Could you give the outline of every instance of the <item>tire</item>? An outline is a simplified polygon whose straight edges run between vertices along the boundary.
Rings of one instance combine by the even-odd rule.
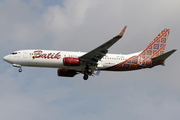
[[[86,74],[85,73],[83,79],[86,80],[88,79],[88,75]]]
[[[19,69],[19,72],[22,72],[22,69]]]
[[[91,75],[92,74],[92,70],[93,69],[89,68],[87,69],[87,73]]]

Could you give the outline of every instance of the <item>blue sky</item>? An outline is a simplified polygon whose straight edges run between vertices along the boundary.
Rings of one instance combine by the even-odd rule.
[[[178,49],[171,57],[166,60],[165,66],[159,66],[149,69],[127,72],[101,72],[100,76],[96,77],[91,77],[86,81],[82,80],[83,75],[78,75],[73,78],[65,78],[57,76],[57,69],[49,68],[43,68],[23,67],[23,72],[19,74],[18,69],[0,59],[0,119],[13,120],[11,119],[42,120],[55,120],[59,119],[68,120],[77,120],[81,119],[92,120],[97,120],[102,119],[107,120],[112,119],[117,120],[121,119],[132,120],[167,120],[171,119],[176,120],[180,119],[179,110],[180,112],[180,98],[179,63],[180,59],[179,55],[179,34],[180,20],[179,13],[180,9],[178,0],[149,0],[145,1],[141,0],[136,1],[132,0],[125,1],[119,0],[56,0],[2,0],[0,3],[0,43],[0,54],[1,58],[6,55],[16,50],[29,49],[42,49],[59,50],[82,51],[88,52],[118,34],[125,25],[128,26],[124,37],[109,49],[109,53],[122,53],[126,54],[143,50],[156,36],[164,28],[170,28],[171,30],[165,51],[168,51],[175,48]]]

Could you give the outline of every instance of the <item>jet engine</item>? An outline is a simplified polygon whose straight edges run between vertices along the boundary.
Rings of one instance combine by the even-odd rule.
[[[57,72],[58,76],[67,77],[73,77],[78,73],[74,70],[69,70],[61,68],[59,68]]]
[[[66,56],[63,60],[64,67],[65,66],[80,66],[80,62],[79,58],[67,57]]]

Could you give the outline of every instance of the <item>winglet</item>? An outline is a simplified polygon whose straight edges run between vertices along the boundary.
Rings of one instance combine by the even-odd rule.
[[[127,27],[126,25],[122,30],[118,36],[121,37],[123,36]]]

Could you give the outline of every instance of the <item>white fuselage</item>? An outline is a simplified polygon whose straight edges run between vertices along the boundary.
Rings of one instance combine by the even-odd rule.
[[[11,54],[8,55],[3,58],[6,61],[14,65],[26,66],[37,67],[42,67],[59,68],[70,69],[74,70],[78,70],[80,71],[84,69],[85,67],[86,66],[82,64],[79,66],[64,66],[63,62],[63,58],[68,57],[78,58],[79,57],[85,54],[85,52],[77,52],[63,51],[45,50],[18,50],[20,51],[16,51]],[[113,66],[122,62],[131,57],[139,54],[140,52],[136,53],[130,54],[127,55],[117,54],[106,54],[98,63],[97,67],[93,67],[92,69],[94,70],[98,70],[107,68]],[[33,59],[33,56],[37,57]],[[42,52],[37,52],[37,51],[41,51]]]

